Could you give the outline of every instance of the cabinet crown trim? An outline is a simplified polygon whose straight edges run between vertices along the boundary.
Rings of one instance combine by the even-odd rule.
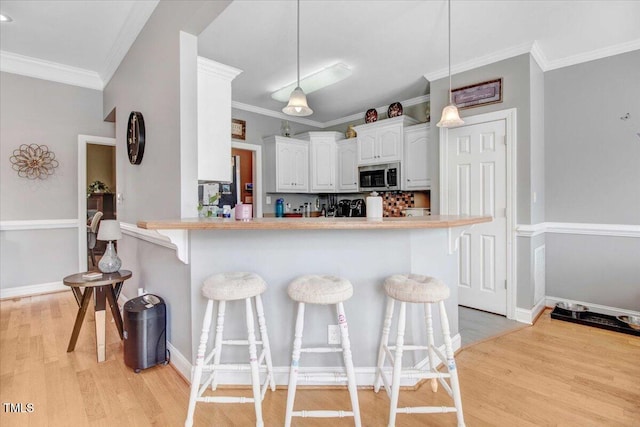
[[[398,117],[390,118],[378,121],[371,123],[367,123],[355,126],[354,125],[354,129],[358,132],[372,129],[381,128],[386,126],[400,124],[404,126],[409,126],[419,124],[419,121],[408,116],[403,115]]]

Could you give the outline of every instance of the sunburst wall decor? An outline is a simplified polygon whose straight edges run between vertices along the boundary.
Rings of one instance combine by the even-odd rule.
[[[14,150],[10,160],[12,164],[12,168],[17,171],[20,177],[31,179],[44,179],[53,174],[59,163],[55,158],[55,154],[45,145],[30,144],[30,145],[23,144],[18,149]]]

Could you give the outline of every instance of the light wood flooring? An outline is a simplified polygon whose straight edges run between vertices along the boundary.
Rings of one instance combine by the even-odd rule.
[[[70,292],[0,301],[0,402],[33,403],[34,413],[6,413],[4,405],[0,406],[0,423],[2,427],[21,426],[183,426],[188,399],[189,386],[171,366],[159,366],[135,374],[123,364],[122,346],[113,323],[107,323],[107,360],[100,364],[96,363],[93,313],[89,310],[74,353],[65,353],[76,310],[76,304]],[[521,328],[464,348],[456,355],[461,382],[465,418],[468,426],[640,426],[640,338],[550,319],[548,310],[540,318],[534,326]],[[198,404],[195,418],[196,426],[254,426],[254,412],[251,404],[214,405]],[[387,426],[388,399],[384,391],[376,394],[370,389],[359,390],[363,427]],[[315,409],[325,407],[350,408],[346,390],[298,390],[296,408]],[[280,388],[275,392],[267,392],[263,405],[266,427],[279,427],[283,425],[287,389]],[[449,405],[448,395],[442,390],[434,394],[427,384],[415,390],[401,390],[400,405]],[[399,414],[397,427],[455,426],[454,414],[414,415]],[[353,426],[351,419],[295,419],[294,426]],[[227,393],[248,394],[248,390],[223,390]]]

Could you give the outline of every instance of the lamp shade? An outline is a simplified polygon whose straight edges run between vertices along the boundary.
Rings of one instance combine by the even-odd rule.
[[[457,107],[452,103],[444,107],[442,114],[441,120],[437,124],[438,127],[445,127],[445,128],[457,126],[464,124],[464,121],[460,118]]]
[[[103,241],[112,241],[121,239],[122,237],[119,221],[115,220],[101,220],[98,232],[97,239]]]
[[[309,107],[307,101],[306,96],[303,90],[298,86],[292,91],[290,96],[288,105],[281,110],[286,114],[293,116],[308,116],[313,114],[313,110]]]

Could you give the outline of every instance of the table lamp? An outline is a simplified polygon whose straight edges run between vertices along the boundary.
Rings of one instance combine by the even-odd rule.
[[[111,273],[119,271],[121,265],[121,261],[117,255],[113,242],[115,240],[121,239],[122,237],[119,221],[115,220],[101,220],[99,228],[97,238],[99,240],[108,242],[105,252],[98,264],[99,270],[104,273]]]

